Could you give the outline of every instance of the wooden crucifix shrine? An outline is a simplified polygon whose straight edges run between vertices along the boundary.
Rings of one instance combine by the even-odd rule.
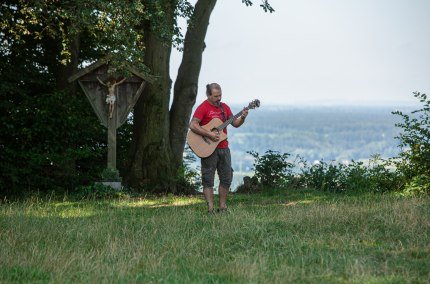
[[[132,75],[126,78],[118,77],[114,77],[108,73],[110,67],[108,61],[100,60],[85,68],[69,78],[69,83],[77,80],[88,99],[92,107],[99,119],[102,125],[106,127],[108,131],[108,148],[107,167],[116,169],[116,131],[127,119],[128,115],[134,106],[142,92],[145,86],[146,82],[152,82],[152,80],[131,67],[126,68]]]

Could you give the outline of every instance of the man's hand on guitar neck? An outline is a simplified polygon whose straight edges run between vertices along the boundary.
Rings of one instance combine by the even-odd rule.
[[[237,128],[238,127],[239,127],[244,123],[246,118],[248,114],[248,109],[246,108],[245,107],[242,111],[240,116],[234,121],[233,121],[232,125]]]
[[[241,118],[244,119],[245,119],[248,114],[248,110],[249,112],[248,108],[244,108],[242,111]]]

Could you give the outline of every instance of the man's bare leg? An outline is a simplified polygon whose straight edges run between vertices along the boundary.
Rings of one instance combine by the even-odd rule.
[[[204,188],[203,191],[206,201],[208,205],[208,212],[212,212],[214,208],[214,193],[213,188]]]
[[[227,199],[227,195],[229,190],[230,189],[224,186],[220,185],[219,188],[219,208],[222,210],[227,208],[227,203],[226,205]]]

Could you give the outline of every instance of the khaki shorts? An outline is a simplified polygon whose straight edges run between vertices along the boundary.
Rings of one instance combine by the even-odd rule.
[[[222,149],[218,148],[208,157],[201,159],[201,163],[202,181],[203,188],[213,188],[214,186],[215,171],[217,171],[220,182],[220,186],[221,185],[229,189],[232,181],[233,171],[231,165],[231,156],[229,148]]]

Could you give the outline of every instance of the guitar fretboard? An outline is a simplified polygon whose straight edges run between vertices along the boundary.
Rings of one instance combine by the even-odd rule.
[[[241,111],[227,120],[222,124],[216,128],[219,131],[221,131],[230,124],[236,119],[240,116],[242,115],[243,111],[243,110]],[[248,107],[244,109],[249,109]]]

